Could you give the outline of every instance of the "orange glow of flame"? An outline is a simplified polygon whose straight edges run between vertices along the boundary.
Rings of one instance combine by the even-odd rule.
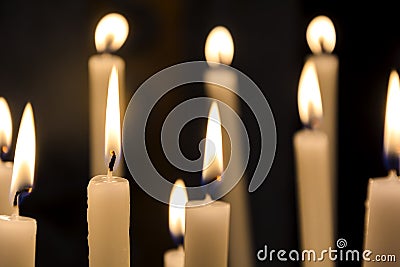
[[[336,41],[336,35],[335,28],[332,22],[328,17],[324,16],[318,16],[312,20],[307,28],[306,37],[308,44],[312,52],[317,54],[319,53],[326,52],[331,53],[335,47]]]
[[[185,206],[188,201],[188,197],[185,185],[182,179],[178,179],[175,183],[171,191],[169,203],[170,203],[169,208],[169,227],[171,234],[175,237],[184,236],[185,230]]]
[[[110,51],[115,51],[119,49],[124,43],[128,35],[129,31],[129,25],[126,19],[121,15],[117,13],[110,13],[103,17],[99,22],[96,28],[95,33],[95,42],[96,48],[98,52],[103,52],[107,50]]]
[[[234,46],[232,37],[228,29],[222,26],[218,26],[213,29],[209,34],[206,41],[205,46],[205,55],[207,62],[214,62],[223,64],[230,65],[232,61],[234,52]]]
[[[107,98],[106,115],[105,124],[105,162],[107,166],[110,161],[111,157],[111,152],[114,151],[116,155],[115,167],[117,166],[121,156],[121,136],[120,113],[119,90],[118,74],[117,70],[115,66],[113,66],[110,76],[109,81],[108,91]]]
[[[0,119],[1,117],[0,124],[0,146],[3,153],[7,153],[8,152],[11,145],[12,137],[12,124],[11,113],[8,105],[6,100],[2,97],[0,97]]]
[[[15,153],[14,162],[11,185],[9,199],[10,203],[13,204],[16,193],[22,190],[26,189],[30,192],[34,182],[35,161],[36,151],[36,140],[35,127],[34,116],[32,107],[29,102],[25,107],[21,121],[17,139]]]
[[[384,149],[385,155],[395,155],[400,156],[400,93],[399,76],[396,71],[392,71],[390,75],[388,87],[387,99],[386,110],[385,122],[384,133]]]
[[[210,109],[209,114],[207,126],[206,139],[203,166],[202,176],[205,183],[214,179],[221,180],[221,175],[223,171],[223,156],[222,133],[221,122],[220,115],[217,103],[213,102]]]

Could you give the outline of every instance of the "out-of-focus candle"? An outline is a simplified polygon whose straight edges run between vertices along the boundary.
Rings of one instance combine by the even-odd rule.
[[[329,141],[327,135],[323,132],[317,129],[323,115],[321,99],[318,80],[314,63],[310,61],[305,64],[300,79],[298,93],[298,102],[300,117],[304,125],[309,128],[298,131],[294,137],[294,147],[297,179],[298,201],[301,249],[314,249],[319,256],[321,251],[334,246],[333,204],[331,186],[331,167],[329,157]],[[304,261],[302,266],[334,266],[334,262],[327,259],[322,262]]]
[[[0,215],[0,266],[15,267],[35,267],[36,232],[37,228],[36,220],[28,217],[20,216],[18,208],[19,203],[25,195],[31,192],[33,186],[35,163],[36,144],[35,139],[35,129],[33,112],[31,104],[28,103],[23,113],[17,139],[14,162],[11,186],[8,195],[9,204],[15,208],[11,216],[5,215]]]
[[[3,156],[8,153],[11,145],[12,137],[12,124],[11,113],[8,105],[6,100],[2,97],[0,97],[0,150],[1,148],[0,155],[1,155],[0,160],[0,215],[11,215],[13,211],[12,206],[8,200],[8,196],[10,191],[13,163],[10,161],[4,161]]]
[[[121,137],[118,82],[118,75],[117,70],[114,66],[110,75],[107,99],[105,129],[105,149],[101,152],[107,159],[109,170],[107,175],[100,175],[93,177],[90,181],[87,189],[88,193],[88,208],[87,212],[88,228],[89,262],[89,267],[108,267],[113,266],[126,267],[130,266],[130,240],[129,236],[130,216],[130,201],[129,182],[124,178],[113,176],[113,171],[120,161],[121,151]]]
[[[185,267],[223,267],[228,265],[228,260],[230,212],[230,204],[222,201],[213,201],[208,193],[206,199],[198,201],[189,201],[186,206],[186,222],[185,245]],[[206,141],[203,168],[203,181],[206,183],[216,179],[218,180],[223,179],[222,175],[223,167],[222,136],[219,113],[217,103],[214,101],[210,109],[207,127]]]
[[[214,82],[212,83],[205,83],[205,89],[207,96],[221,101],[226,104],[240,115],[240,104],[238,96],[227,89],[216,84],[225,84],[234,92],[239,93],[238,78],[234,72],[225,68],[221,68],[219,64],[230,65],[233,59],[234,51],[234,44],[233,39],[228,29],[222,26],[216,26],[208,35],[205,45],[205,57],[210,67],[204,72],[204,80]],[[231,204],[230,245],[229,262],[229,266],[234,267],[240,267],[245,266],[250,267],[254,265],[251,232],[249,218],[250,218],[247,191],[246,179],[240,179],[237,185],[223,199]],[[225,155],[232,153],[230,139],[239,142],[241,139],[239,130],[233,130],[229,132],[229,138],[223,138],[223,150]],[[221,119],[224,124],[231,124],[233,129],[240,128],[232,113],[221,110]],[[238,156],[236,162],[231,162],[232,173],[240,175],[243,168],[243,160]],[[242,150],[241,145],[234,147],[236,153],[240,156]],[[229,162],[227,156],[224,160],[224,167]]]
[[[169,209],[169,226],[170,232],[173,238],[178,245],[178,248],[168,250],[164,255],[164,267],[184,267],[184,259],[185,255],[182,244],[184,239],[185,229],[185,206],[188,201],[188,198],[185,185],[182,179],[178,179],[175,183],[171,191]]]
[[[112,53],[118,50],[124,44],[129,32],[129,26],[127,20],[121,15],[114,12],[103,17],[99,22],[96,28],[95,35],[95,42],[96,48],[99,53],[90,57],[88,62],[89,82],[89,121],[90,126],[89,130],[90,146],[90,176],[100,175],[106,171],[103,155],[104,147],[104,138],[105,116],[107,93],[109,75],[113,66],[117,69],[119,77],[119,94],[121,107],[120,108],[120,118],[122,118],[125,110],[125,62],[123,58]],[[123,175],[123,168],[121,167],[115,171],[115,175]]]
[[[370,250],[374,254],[369,258],[374,259],[374,255],[395,255],[396,259],[400,258],[400,245],[399,241],[400,237],[400,232],[399,228],[400,222],[400,180],[396,173],[399,169],[400,149],[400,90],[399,77],[397,71],[392,71],[390,75],[387,97],[386,112],[384,132],[384,151],[389,172],[388,177],[376,178],[370,178],[368,186],[368,194],[366,202],[365,228],[364,245],[365,250]],[[377,266],[378,263],[374,261],[364,261],[362,266]],[[386,266],[398,266],[397,262],[387,262],[378,264]]]

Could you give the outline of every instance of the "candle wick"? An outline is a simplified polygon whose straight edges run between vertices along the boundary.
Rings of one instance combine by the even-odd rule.
[[[111,34],[107,35],[107,36],[105,40],[105,48],[104,52],[107,53],[111,53],[112,51],[111,46],[114,40],[114,36]]]
[[[19,214],[19,207],[24,197],[32,192],[32,187],[26,187],[16,192],[13,203],[14,209],[13,215],[15,214],[17,217]]]
[[[397,178],[397,170],[393,169],[390,169],[388,174],[389,178]]]
[[[321,49],[321,53],[323,54],[327,52],[324,46],[324,41],[322,37],[320,37],[319,40],[320,45]]]
[[[0,154],[0,159],[1,161],[5,161],[5,156],[8,152],[8,147],[6,145],[2,145],[1,147]]]
[[[108,168],[109,168],[109,171],[112,172],[114,168],[116,159],[116,156],[115,151],[111,150],[113,151],[110,152],[112,156],[111,157]]]

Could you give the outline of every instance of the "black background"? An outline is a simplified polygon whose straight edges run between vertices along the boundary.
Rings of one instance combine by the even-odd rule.
[[[93,39],[96,22],[108,12],[118,12],[126,16],[131,26],[131,31],[126,44],[116,53],[125,59],[127,66],[127,93],[130,97],[141,83],[153,74],[167,66],[190,60],[203,60],[204,43],[208,33],[214,26],[225,25],[231,30],[235,44],[235,54],[232,66],[247,74],[263,91],[274,113],[278,136],[276,158],[267,180],[256,192],[250,194],[254,248],[259,249],[265,244],[273,248],[294,249],[298,247],[292,136],[301,126],[298,116],[296,98],[298,81],[305,56],[310,53],[305,40],[306,27],[313,17],[321,14],[329,16],[334,22],[337,33],[337,43],[334,52],[339,58],[339,216],[339,236],[347,239],[350,248],[362,248],[364,221],[364,205],[368,178],[386,175],[382,158],[383,126],[387,83],[390,71],[397,68],[400,60],[400,37],[397,18],[398,14],[394,1],[377,1],[354,3],[347,1],[269,0],[230,1],[226,0],[116,1],[73,0],[65,1],[37,1],[16,0],[0,2],[0,95],[5,97],[10,105],[14,124],[13,147],[24,104],[31,100],[35,112],[37,132],[37,157],[35,191],[22,203],[21,214],[36,218],[38,222],[36,266],[88,266],[86,210],[86,188],[89,180],[88,137],[88,58],[96,53]],[[132,266],[162,266],[162,255],[166,250],[175,246],[168,232],[168,207],[151,198],[138,188],[133,179],[127,174],[131,184],[131,230]],[[182,138],[185,144],[194,143],[193,151],[204,132],[197,132]],[[171,94],[160,110],[165,110],[182,100],[180,94]],[[173,180],[182,174],[163,163],[162,172]],[[251,143],[254,147],[249,173],[254,169],[259,141],[256,136]],[[258,266],[297,266],[297,263],[263,262]],[[202,86],[183,97],[200,96]],[[188,150],[189,156],[195,157],[197,152]]]

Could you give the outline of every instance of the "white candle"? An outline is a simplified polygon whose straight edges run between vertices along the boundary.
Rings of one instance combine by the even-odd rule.
[[[389,173],[387,177],[377,178],[370,178],[368,186],[368,191],[366,205],[364,246],[365,250],[370,250],[374,254],[369,258],[374,259],[374,255],[395,255],[398,260],[400,257],[400,245],[399,241],[400,237],[400,232],[399,228],[400,222],[400,178],[395,174],[399,167],[400,150],[400,92],[399,77],[396,71],[391,72],[388,89],[384,136],[384,150],[389,169],[393,169]],[[375,266],[378,264],[373,261],[364,261],[363,266]],[[398,266],[397,262],[384,262],[381,266]]]
[[[223,267],[228,265],[228,260],[230,212],[230,204],[222,201],[213,201],[208,193],[206,199],[198,201],[189,201],[186,206],[186,221],[185,244],[185,267]],[[202,176],[204,182],[209,182],[214,179],[221,180],[221,175],[223,170],[222,135],[220,121],[220,117],[217,104],[215,102],[211,105],[207,127],[206,142]]]
[[[14,206],[14,211],[11,216],[5,215],[0,215],[0,266],[15,267],[35,267],[36,230],[37,229],[36,220],[28,217],[19,216],[18,203],[22,200],[23,196],[31,192],[33,185],[35,162],[36,145],[35,140],[35,129],[33,111],[29,102],[26,106],[22,117],[16,145],[14,165],[10,190],[8,195],[10,205]]]
[[[298,101],[300,117],[303,123],[312,129],[304,129],[297,132],[294,137],[294,147],[296,166],[300,231],[301,249],[314,249],[319,256],[322,250],[328,249],[334,245],[333,237],[334,233],[333,222],[333,207],[331,185],[331,176],[329,156],[329,143],[327,135],[316,128],[322,118],[322,107],[318,81],[314,64],[311,62],[307,62],[304,67],[300,78],[298,96]],[[317,265],[330,266],[335,266],[332,261],[327,260],[324,262],[303,262],[303,266],[313,266]]]
[[[3,155],[8,153],[11,145],[12,135],[12,124],[11,113],[8,105],[6,100],[2,97],[0,97],[0,149],[1,149],[0,153],[1,157],[0,162],[0,215],[11,215],[13,211],[12,206],[8,200],[8,196],[10,191],[13,163],[4,161]]]
[[[121,155],[121,133],[120,122],[118,74],[117,69],[113,66],[109,81],[107,99],[105,125],[105,143],[102,153],[109,163],[109,170],[107,175],[100,175],[93,177],[90,181],[87,189],[88,197],[88,208],[87,212],[88,228],[89,262],[89,267],[130,266],[130,240],[129,236],[130,216],[130,201],[129,182],[124,178],[113,176],[113,169],[118,165]]]
[[[313,54],[309,56],[307,60],[313,61],[316,67],[321,93],[322,103],[324,110],[324,117],[319,128],[327,134],[329,142],[329,149],[331,165],[332,166],[331,171],[332,184],[331,188],[334,199],[334,203],[336,202],[337,162],[338,118],[338,71],[339,61],[337,56],[331,52],[335,49],[336,39],[336,34],[334,26],[331,20],[325,16],[318,16],[309,23],[306,34],[308,44]]]
[[[127,21],[122,15],[116,13],[112,13],[103,17],[97,25],[95,33],[95,40],[96,48],[99,53],[90,57],[88,62],[89,82],[89,104],[90,136],[90,176],[100,175],[106,171],[103,155],[104,147],[104,130],[107,90],[109,75],[113,66],[117,68],[119,76],[119,81],[120,91],[119,89],[121,107],[120,110],[121,118],[123,118],[125,107],[125,63],[124,59],[111,53],[119,49],[124,43],[127,37],[129,31],[129,27]],[[123,168],[118,168],[114,174],[122,176]]]
[[[208,63],[209,67],[204,74],[204,80],[216,83],[205,83],[205,90],[207,95],[213,99],[217,99],[226,104],[238,113],[240,113],[240,104],[238,96],[226,89],[216,84],[221,84],[228,86],[234,93],[239,93],[238,78],[234,72],[225,68],[221,68],[218,64],[211,64],[213,62],[230,65],[233,59],[234,51],[234,45],[232,37],[228,29],[222,26],[217,26],[208,35],[205,46],[205,56]],[[250,229],[248,201],[246,179],[241,179],[233,190],[226,195],[223,199],[231,204],[230,244],[229,263],[230,267],[240,267],[245,266],[250,267],[254,265],[251,233]],[[239,126],[232,113],[221,110],[221,119],[224,123],[232,125],[232,129],[229,133],[230,139],[240,143],[241,138],[238,130]],[[240,175],[244,167],[242,158],[238,157],[236,161],[231,162],[232,173]],[[231,151],[232,153],[230,140],[226,137],[223,141],[223,149],[229,156]],[[241,156],[242,144],[235,146],[235,153]],[[229,162],[225,157],[224,162],[224,167]]]
[[[178,179],[175,183],[171,191],[170,197],[169,212],[169,228],[172,236],[175,241],[178,245],[178,248],[168,250],[164,255],[164,267],[184,267],[184,259],[185,255],[182,244],[184,239],[185,227],[185,206],[188,201],[188,198],[185,185],[182,179]]]

